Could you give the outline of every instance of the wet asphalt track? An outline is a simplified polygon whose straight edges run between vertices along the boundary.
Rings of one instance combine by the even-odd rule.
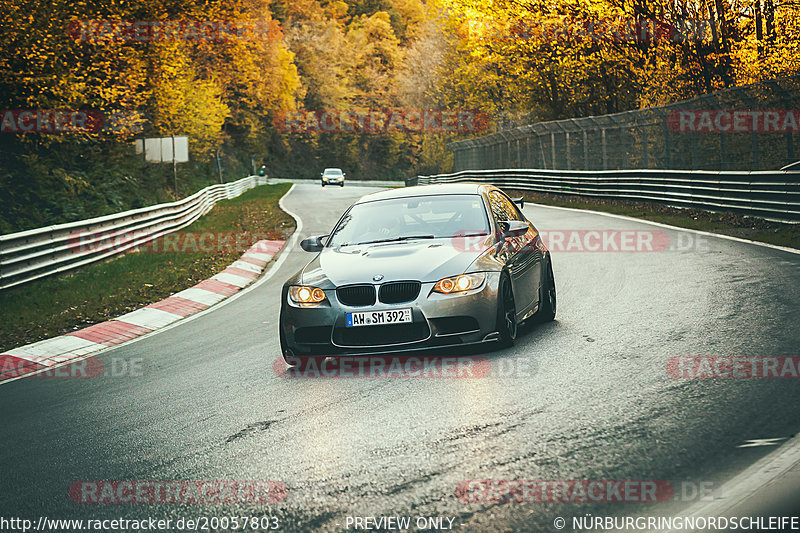
[[[685,355],[798,355],[800,311],[800,255],[709,237],[688,246],[689,233],[661,229],[675,242],[680,234],[686,249],[652,253],[552,253],[560,306],[556,323],[524,329],[514,349],[484,353],[494,365],[524,369],[528,376],[478,379],[280,379],[271,367],[278,354],[278,300],[281,283],[312,257],[295,247],[273,279],[222,307],[149,338],[102,353],[99,357],[109,369],[115,360],[141,360],[141,375],[84,379],[28,379],[1,385],[0,516],[67,518],[170,518],[221,515],[271,514],[280,518],[282,531],[343,530],[348,516],[449,516],[456,531],[500,530],[554,531],[553,519],[584,514],[669,514],[693,501],[641,505],[631,504],[466,503],[455,497],[456,484],[467,479],[657,479],[715,487],[774,447],[736,448],[748,439],[792,436],[800,426],[800,387],[796,380],[676,380],[665,372],[667,358]],[[68,495],[69,484],[83,480],[277,480],[289,488],[285,501],[277,505],[117,504],[73,504]],[[298,185],[286,200],[286,206],[303,219],[303,236],[327,232],[345,207],[370,189]],[[542,230],[658,229],[637,222],[530,205],[525,214]]]

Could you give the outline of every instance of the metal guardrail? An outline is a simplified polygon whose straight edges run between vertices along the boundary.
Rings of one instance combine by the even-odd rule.
[[[85,220],[34,229],[0,236],[0,290],[20,285],[34,280],[64,272],[118,255],[190,224],[212,209],[217,201],[233,198],[258,185],[267,184],[267,177],[250,176],[234,182],[210,186],[182,200]]]
[[[776,171],[766,172],[732,172],[657,170],[576,171],[528,169],[505,169],[501,170],[470,170],[434,176],[422,176],[408,181],[406,185],[463,182],[491,183],[499,187],[539,192],[659,202],[678,207],[703,209],[715,211],[724,210],[785,222],[800,222],[800,173]]]

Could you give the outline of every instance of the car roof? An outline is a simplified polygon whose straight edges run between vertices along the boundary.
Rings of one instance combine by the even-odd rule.
[[[485,189],[494,187],[490,185],[475,183],[452,183],[450,184],[441,184],[416,186],[396,188],[377,192],[366,195],[359,199],[356,203],[364,203],[379,200],[408,197],[421,196],[472,194],[476,195],[481,193]]]

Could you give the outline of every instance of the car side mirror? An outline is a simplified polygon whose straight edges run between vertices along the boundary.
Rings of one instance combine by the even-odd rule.
[[[518,204],[520,209],[523,209],[524,207],[524,198],[522,197],[518,197],[516,198],[512,198],[512,201],[517,204]]]
[[[301,241],[300,245],[303,250],[309,252],[318,252],[322,250],[324,246],[324,239],[327,238],[327,234],[322,236],[310,237],[305,239]]]
[[[525,234],[530,229],[528,224],[522,221],[500,221],[498,224],[504,238],[511,237],[517,237]]]

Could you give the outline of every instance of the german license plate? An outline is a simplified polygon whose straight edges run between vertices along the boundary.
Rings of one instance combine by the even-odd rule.
[[[411,308],[405,308],[403,309],[361,312],[350,312],[346,313],[346,327],[352,327],[404,323],[408,323],[412,322],[412,317]]]

